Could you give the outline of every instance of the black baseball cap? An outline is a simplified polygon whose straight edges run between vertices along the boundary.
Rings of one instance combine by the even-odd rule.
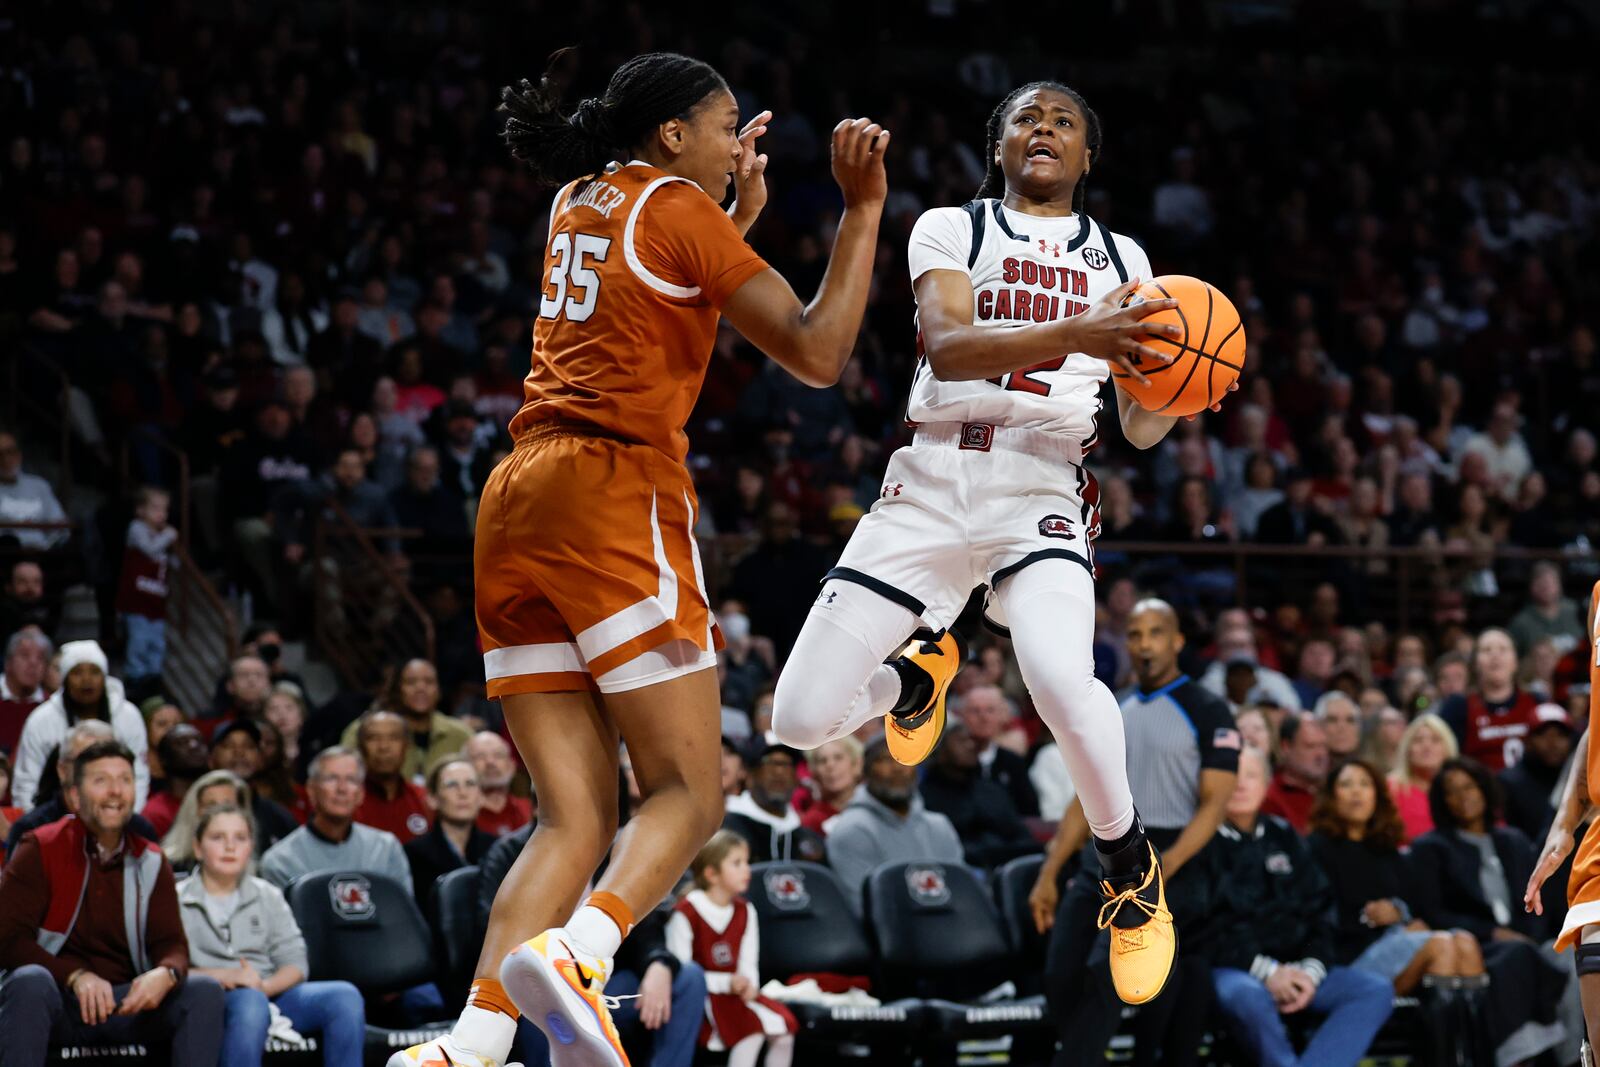
[[[789,755],[797,767],[805,761],[805,755],[800,750],[780,742],[770,735],[756,738],[744,749],[744,757],[747,768],[752,769],[759,766],[768,755],[779,751]]]

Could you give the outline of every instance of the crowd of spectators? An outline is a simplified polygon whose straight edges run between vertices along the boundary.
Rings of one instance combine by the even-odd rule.
[[[1453,3],[1295,11],[1295,34],[1245,17],[1271,5],[1171,5],[1153,22],[1115,4],[1082,11],[1073,42],[993,41],[993,14],[975,4],[933,4],[907,27],[885,11],[851,10],[865,33],[822,37],[837,4],[794,16],[744,9],[717,26],[655,12],[515,5],[493,11],[374,5],[123,9],[95,0],[19,11],[0,48],[7,153],[0,163],[0,344],[64,371],[72,388],[23,372],[0,434],[0,839],[28,871],[41,862],[22,838],[73,813],[95,834],[161,843],[167,866],[189,874],[170,905],[191,942],[184,988],[221,985],[227,1032],[182,1038],[255,1047],[271,1011],[322,1034],[332,1064],[361,1012],[421,1019],[448,1009],[428,986],[381,1004],[329,989],[326,1015],[307,1015],[303,951],[288,938],[222,963],[203,948],[304,873],[334,864],[395,879],[428,910],[440,874],[479,864],[487,903],[537,818],[537,804],[483,694],[470,606],[473,508],[522,395],[549,195],[511,165],[494,128],[497,86],[536,73],[557,43],[585,44],[557,76],[582,96],[635,51],[678,47],[716,62],[747,115],[770,107],[771,203],[750,240],[805,295],[817,284],[838,210],[821,135],[841,115],[869,113],[897,133],[877,270],[860,343],[838,386],[807,389],[724,328],[690,430],[708,575],[728,647],[721,655],[727,826],[748,841],[747,859],[827,862],[857,907],[868,871],[893,859],[997,867],[1074,824],[1072,784],[1004,642],[976,634],[945,745],[921,773],[899,766],[872,735],[801,754],[768,742],[772,688],[818,583],[879,487],[916,354],[905,239],[922,210],[969,200],[984,172],[979,132],[992,102],[1027,77],[1065,75],[1099,111],[1106,131],[1086,210],[1146,246],[1156,269],[1211,278],[1239,307],[1250,343],[1241,393],[1141,454],[1108,425],[1093,460],[1103,494],[1097,672],[1123,696],[1125,714],[1222,715],[1205,750],[1134,774],[1172,789],[1165,847],[1182,857],[1201,967],[1139,1025],[1181,1040],[1218,992],[1243,1043],[1266,1063],[1283,1053],[1283,1006],[1340,1015],[1318,1048],[1335,1057],[1383,1023],[1375,988],[1432,987],[1504,1054],[1569,1063],[1571,982],[1545,949],[1561,913],[1557,886],[1541,918],[1521,914],[1520,884],[1588,705],[1582,606],[1600,533],[1594,237],[1600,206],[1595,129],[1561,119],[1590,111],[1594,80],[1530,42],[1592,39],[1595,27],[1556,4],[1499,23],[1493,52],[1427,50]],[[282,651],[310,631],[318,524],[338,506],[435,615],[434,658],[390,663],[382,686],[316,703]],[[179,538],[200,567],[260,618],[206,706],[180,707],[161,692],[162,600]],[[647,998],[634,1020],[686,1063],[694,1041],[662,1030],[660,1006],[704,1000],[705,977],[665,949],[666,915],[625,967]],[[1078,912],[1077,861],[1051,847],[1045,870],[1065,881],[1052,952],[1081,955],[1051,981],[1063,1027],[1108,987],[1083,969],[1095,933]],[[28,965],[28,1003],[53,1011],[82,975],[21,951],[37,931],[0,929],[0,967]],[[1213,868],[1244,879],[1283,855],[1301,877],[1259,911],[1221,906],[1204,884]],[[1204,565],[1186,547],[1258,543],[1360,550],[1297,564]],[[101,641],[63,640],[63,586],[81,578],[101,590]],[[1175,605],[1172,678],[1151,677],[1153,638],[1134,606],[1151,593]],[[82,757],[111,768],[130,756],[102,817],[85,806]],[[1150,47],[1110,68],[1087,49],[1133,32]],[[186,455],[194,506],[183,529],[167,492],[181,488],[170,448]],[[1422,599],[1404,626],[1383,594],[1406,574]],[[60,412],[73,446],[59,457],[34,411]],[[130,959],[90,976],[153,987]],[[107,494],[97,511],[55,491],[73,482]],[[1491,744],[1471,724],[1482,713],[1515,723]],[[1541,564],[1496,559],[1502,545],[1549,552]],[[1307,918],[1332,908],[1342,917],[1331,939]],[[1385,967],[1357,966],[1383,933]],[[1199,60],[1184,42],[1223,29]],[[1295,51],[1312,28],[1323,52]]]

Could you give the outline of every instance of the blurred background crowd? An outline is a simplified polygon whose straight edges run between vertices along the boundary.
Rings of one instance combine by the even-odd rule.
[[[1109,419],[1091,461],[1101,483],[1097,671],[1120,695],[1163,684],[1127,640],[1136,602],[1159,595],[1186,636],[1173,667],[1225,703],[1244,740],[1272,763],[1263,805],[1304,832],[1334,764],[1359,756],[1397,804],[1406,842],[1441,829],[1427,793],[1458,749],[1489,811],[1471,825],[1539,843],[1572,741],[1589,719],[1587,595],[1600,573],[1600,369],[1595,346],[1600,178],[1589,50],[1600,27],[1592,4],[1574,2],[1128,3],[1074,5],[1070,35],[1035,34],[990,4],[743,6],[711,15],[628,4],[118,3],[76,0],[16,9],[0,24],[0,351],[0,646],[0,827],[49,802],[61,808],[71,726],[98,716],[140,756],[140,809],[180,858],[206,772],[229,771],[251,786],[256,845],[356,823],[440,846],[398,867],[424,902],[438,873],[483,859],[495,836],[525,830],[537,809],[484,691],[472,611],[471,540],[476,502],[522,396],[550,195],[516,170],[497,138],[497,91],[570,42],[582,49],[555,72],[576,101],[633,53],[670,47],[713,61],[748,115],[769,108],[770,203],[749,240],[805,296],[818,284],[839,210],[824,137],[840,116],[868,114],[896,132],[873,291],[855,355],[836,387],[805,388],[724,327],[689,431],[707,576],[729,644],[720,657],[730,823],[753,838],[752,859],[826,860],[828,825],[870,784],[871,748],[803,759],[763,744],[773,685],[823,575],[875,499],[887,454],[908,438],[901,414],[916,351],[905,239],[921,211],[970,200],[984,174],[983,120],[1014,84],[1045,75],[1076,85],[1103,119],[1105,146],[1088,185],[1087,213],[1145,246],[1157,272],[1205,276],[1242,312],[1250,346],[1240,392],[1145,453],[1129,448]],[[1072,798],[1004,639],[986,633],[963,620],[974,654],[955,686],[966,732],[913,787],[953,821],[964,862],[986,870],[1042,850]],[[318,753],[336,744],[361,754],[364,783],[308,774]],[[476,801],[440,806],[440,776],[463,752]],[[1476,714],[1516,715],[1528,729],[1487,742],[1472,727]],[[1518,925],[1489,893],[1485,945]],[[1576,1056],[1573,1032],[1519,1058]]]

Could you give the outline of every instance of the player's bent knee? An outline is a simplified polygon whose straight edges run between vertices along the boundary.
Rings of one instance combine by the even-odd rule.
[[[842,703],[835,709],[827,685],[819,685],[814,677],[807,679],[806,674],[796,670],[793,660],[780,678],[773,699],[771,727],[773,733],[781,743],[805,751],[817,748],[830,739],[830,723],[844,720],[846,709]]]

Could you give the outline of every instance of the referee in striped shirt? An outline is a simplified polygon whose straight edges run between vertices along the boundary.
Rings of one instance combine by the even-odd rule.
[[[1202,862],[1195,862],[1223,821],[1236,776],[1242,742],[1227,704],[1182,673],[1177,660],[1185,642],[1174,609],[1162,599],[1148,598],[1134,605],[1127,624],[1126,643],[1138,684],[1121,702],[1129,780],[1136,806],[1151,841],[1161,853],[1168,903],[1178,926],[1180,953],[1167,988],[1160,997],[1140,1009],[1135,1027],[1138,1063],[1165,1048],[1164,1064],[1193,1063],[1213,998],[1210,971],[1203,958],[1182,955],[1184,928],[1204,916],[1208,880]],[[1046,989],[1063,1041],[1053,1067],[1103,1062],[1104,1049],[1117,1028],[1122,1008],[1110,981],[1106,937],[1096,929],[1098,867],[1080,804],[1075,799],[1061,820],[1029,902],[1040,932],[1053,929],[1047,951]],[[1074,854],[1082,854],[1084,866],[1061,894],[1057,889],[1060,873]]]

